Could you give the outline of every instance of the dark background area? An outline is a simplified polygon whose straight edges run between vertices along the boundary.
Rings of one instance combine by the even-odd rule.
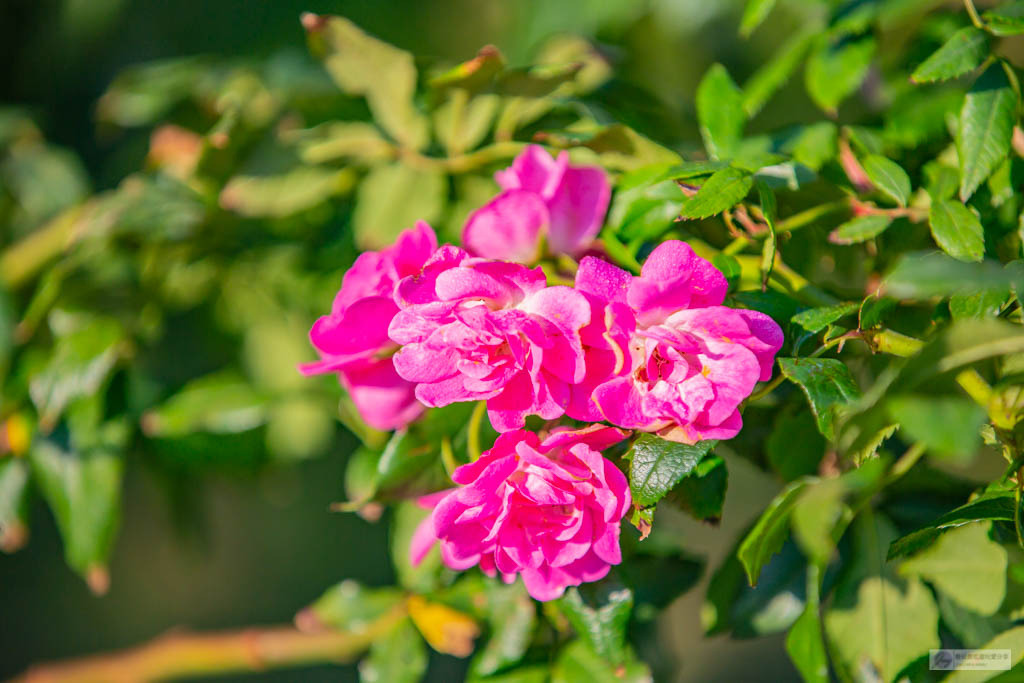
[[[51,141],[71,149],[83,159],[95,189],[110,188],[142,162],[145,141],[96,129],[95,102],[121,68],[140,62],[195,53],[258,58],[281,50],[306,51],[298,16],[304,11],[344,14],[371,32],[418,55],[454,60],[468,59],[485,43],[497,44],[513,64],[524,64],[541,40],[557,32],[573,32],[598,39],[616,66],[615,114],[641,130],[656,125],[667,145],[698,140],[692,113],[692,92],[708,64],[721,60],[741,82],[774,47],[773,33],[787,29],[784,11],[749,42],[736,36],[740,2],[697,0],[578,0],[574,1],[418,0],[0,0],[0,104],[28,109]],[[386,547],[386,524],[370,524],[351,514],[328,513],[328,503],[341,499],[345,458],[356,442],[342,431],[327,455],[295,465],[279,465],[259,471],[228,470],[180,476],[171,491],[146,452],[136,452],[128,463],[122,528],[111,564],[111,592],[97,599],[61,560],[60,540],[49,512],[38,502],[29,546],[12,556],[0,556],[0,679],[15,674],[31,663],[134,645],[173,628],[210,629],[284,623],[329,586],[347,577],[378,586],[393,581]],[[698,625],[703,583],[666,613],[659,644],[683,662],[678,680],[750,680],[754,670],[767,682],[794,678],[778,637],[743,643],[701,640]],[[693,538],[694,550],[710,552],[714,567],[738,532],[778,486],[734,457],[724,526],[715,530],[678,518],[679,532]],[[242,681],[355,680],[355,668],[324,668],[221,679]],[[780,117],[794,121],[809,107],[798,83],[781,112],[768,108],[756,125],[770,126]],[[462,666],[455,659],[433,656],[431,680],[458,680]]]

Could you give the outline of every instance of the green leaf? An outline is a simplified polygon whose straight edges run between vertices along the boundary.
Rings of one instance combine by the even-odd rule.
[[[856,312],[859,308],[859,304],[855,302],[849,302],[834,305],[810,309],[800,312],[792,317],[792,322],[799,325],[809,333],[815,334],[841,319]]]
[[[948,296],[958,294],[970,294],[992,290],[1007,290],[1014,285],[1012,274],[995,261],[984,261],[980,263],[966,263],[938,253],[920,254],[903,255],[883,281],[883,288],[886,293],[898,299],[923,300],[938,296]]]
[[[622,236],[625,240],[657,238],[669,228],[681,209],[686,199],[675,180],[680,172],[687,175],[678,164],[660,164],[643,167],[623,175],[616,187],[616,191],[608,216],[608,229]],[[707,168],[705,173],[710,174],[715,168]]]
[[[588,597],[585,601],[580,589],[572,586],[558,602],[558,606],[581,638],[589,644],[593,651],[612,664],[621,664],[627,659],[626,640],[626,629],[633,606],[633,594],[628,588],[610,585],[605,582],[583,588]]]
[[[1024,3],[1018,0],[1014,2],[1009,2],[999,7],[985,11],[981,17],[990,31],[997,36],[1008,36],[1024,34]]]
[[[26,541],[28,536],[29,490],[29,464],[25,459],[18,457],[0,457],[0,551],[11,553],[20,548]]]
[[[786,638],[785,645],[787,652],[806,683],[828,683],[830,679],[826,651],[820,614],[819,582],[820,570],[817,566],[808,566],[807,589],[807,598],[804,610],[791,628]]]
[[[463,103],[459,103],[460,94],[453,94],[449,100],[435,110],[434,115],[435,130],[438,140],[444,145],[450,156],[456,156],[479,145],[491,130],[494,118],[499,109],[501,102],[497,95],[479,95]]]
[[[785,143],[781,149],[785,152],[791,154],[796,161],[815,171],[819,170],[827,162],[837,157],[838,149],[837,145],[838,137],[838,130],[835,124],[829,121],[821,121],[806,126],[793,138]]]
[[[507,586],[489,582],[486,589],[490,634],[486,643],[478,652],[471,665],[471,671],[474,675],[487,676],[521,661],[529,646],[537,621],[535,603],[529,596],[520,582]]]
[[[382,637],[375,638],[370,648],[369,655],[359,663],[360,680],[364,683],[417,683],[422,680],[426,672],[428,663],[428,652],[425,644],[410,619],[405,619],[392,630]]]
[[[150,437],[173,438],[199,432],[231,434],[253,429],[265,423],[268,414],[269,398],[236,373],[226,371],[212,374],[192,381],[160,405],[143,415],[141,422],[143,431]]]
[[[900,165],[883,156],[871,154],[862,161],[862,166],[868,177],[876,188],[894,201],[900,206],[906,206],[911,192],[911,185],[909,177]]]
[[[221,192],[219,202],[221,207],[247,217],[286,217],[322,204],[334,196],[349,190],[354,180],[352,173],[346,169],[339,170],[305,166],[298,166],[280,175],[239,175],[230,179]]]
[[[954,199],[933,201],[929,213],[929,223],[933,237],[938,245],[949,255],[961,261],[975,262],[983,260],[985,247],[983,228],[977,216],[964,204]]]
[[[834,414],[835,408],[848,404],[860,397],[860,391],[845,364],[836,359],[826,359],[778,358],[779,364],[784,375],[799,385],[807,397],[817,422],[818,428],[822,435],[831,440],[835,438]]]
[[[915,553],[929,546],[949,530],[976,522],[989,520],[996,521],[1013,522],[1016,503],[1014,496],[1009,493],[997,493],[980,497],[943,515],[927,526],[900,538],[893,542],[889,548],[887,555],[888,560]]]
[[[860,584],[855,603],[835,603],[825,616],[826,631],[834,650],[851,671],[863,671],[866,661],[881,674],[882,680],[891,681],[906,666],[932,649],[940,646],[938,634],[938,610],[930,593],[920,581],[911,580],[902,588],[886,578],[875,576],[866,579]]]
[[[959,193],[961,200],[966,201],[982,183],[1006,157],[1010,149],[1013,128],[1017,120],[1017,97],[1001,63],[994,63],[979,77],[967,94],[960,115],[956,138],[960,172],[960,184]]]
[[[633,660],[619,667],[610,667],[607,661],[599,655],[582,639],[578,639],[565,646],[560,652],[551,672],[551,683],[578,683],[583,680],[592,683],[648,683],[652,680],[650,671],[646,664]]]
[[[860,86],[866,75],[876,50],[875,40],[869,36],[855,40],[846,40],[834,45],[822,41],[809,58],[805,74],[805,81],[808,92],[816,104],[827,112],[834,112],[840,103]]]
[[[829,237],[829,241],[836,244],[846,245],[865,242],[876,237],[886,230],[893,222],[892,218],[883,214],[869,214],[854,218],[840,225]]]
[[[952,458],[973,456],[981,446],[980,429],[987,419],[986,410],[970,399],[955,396],[939,397],[916,394],[891,397],[887,399],[888,410],[893,420],[900,424],[900,428],[911,440],[922,443],[935,455]]]
[[[951,296],[949,304],[951,317],[955,320],[960,320],[973,318],[978,319],[994,317],[999,313],[1010,294],[1009,290],[988,290],[972,294],[959,294]]]
[[[983,615],[992,615],[1000,608],[1006,594],[1007,550],[990,538],[991,522],[967,524],[951,530],[940,538],[933,545],[903,562],[900,566],[901,575],[917,576],[931,583],[939,590],[966,608]]]
[[[886,320],[888,316],[896,307],[898,302],[891,297],[870,295],[862,302],[858,316],[858,329],[863,330],[868,330],[879,326]]]
[[[448,190],[446,177],[441,171],[417,168],[404,164],[396,164],[374,167],[363,180],[357,191],[356,204],[352,220],[357,245],[364,249],[380,248],[392,244],[401,231],[412,227],[419,220],[432,224],[439,219],[444,209]]]
[[[966,648],[979,648],[1012,625],[1013,621],[1005,616],[998,614],[990,617],[986,617],[965,608],[944,593],[939,590],[938,595],[938,604],[943,623],[961,642]]]
[[[989,55],[988,35],[982,30],[973,26],[958,29],[942,46],[915,69],[910,78],[915,82],[925,83],[945,80],[958,77],[975,69],[981,65]]]
[[[296,622],[302,629],[315,631],[325,627],[342,631],[356,630],[398,608],[404,599],[404,593],[396,588],[368,588],[351,579],[341,582],[331,587],[311,605],[300,612],[296,617]]]
[[[788,82],[813,42],[818,32],[813,26],[788,42],[769,60],[754,73],[743,86],[743,106],[749,118],[755,116],[775,93]]]
[[[737,556],[746,572],[750,586],[756,584],[764,566],[772,556],[780,550],[788,533],[790,517],[794,506],[813,478],[795,480],[779,493],[767,507],[753,527],[744,538],[737,551]]]
[[[456,88],[464,90],[470,93],[476,93],[486,88],[505,67],[506,61],[501,52],[495,46],[485,46],[479,50],[476,56],[430,79],[429,84],[433,89]]]
[[[321,57],[330,76],[341,89],[349,94],[365,96],[374,118],[392,137],[403,145],[415,149],[422,149],[429,141],[427,121],[413,104],[417,80],[417,74],[412,55],[368,35],[347,19],[340,17],[318,17],[314,15],[303,15],[312,51]]]
[[[696,104],[698,121],[705,148],[711,159],[728,159],[735,155],[736,148],[742,137],[746,117],[743,107],[742,94],[724,66],[716,63],[711,66],[705,74],[696,91]]]
[[[123,423],[108,423],[101,428],[96,436],[73,435],[71,445],[62,445],[50,438],[35,438],[29,454],[33,477],[53,513],[60,531],[68,564],[85,578],[94,592],[104,593],[108,585],[107,563],[120,520],[121,490],[124,462],[122,452],[128,433]]]
[[[743,13],[739,32],[744,37],[749,37],[754,30],[761,24],[771,11],[775,4],[775,0],[748,0]]]
[[[303,132],[299,140],[300,156],[303,161],[309,164],[318,164],[341,160],[353,160],[365,163],[372,163],[387,160],[394,154],[393,146],[384,138],[376,127],[369,123],[354,121],[330,121]]]
[[[716,520],[721,517],[728,481],[728,473],[725,461],[718,456],[712,454],[700,461],[689,476],[684,477],[677,490],[677,497],[683,508],[699,520]]]
[[[731,208],[745,198],[754,185],[754,179],[749,172],[730,167],[715,172],[701,187],[695,195],[686,200],[680,213],[680,217],[686,219],[702,219],[718,214]]]
[[[642,434],[634,443],[628,456],[630,460],[629,477],[630,487],[634,501],[643,506],[654,505],[680,482],[685,477],[693,473],[698,465],[718,442],[714,441],[703,441],[693,445],[665,440],[651,434]]]
[[[1017,666],[1024,657],[1024,626],[1018,626],[1000,634],[980,647],[981,650],[1010,650],[1010,664],[1013,670],[1017,670]],[[954,671],[945,679],[943,683],[975,683],[993,678],[999,675],[996,671],[982,672],[965,669]],[[1013,680],[1016,674],[1008,673],[1004,676],[999,677],[1007,683]]]
[[[119,322],[112,318],[61,314],[52,319],[51,325],[57,337],[52,354],[44,366],[30,381],[29,390],[32,400],[40,414],[40,423],[44,430],[52,428],[67,406],[77,398],[97,394],[107,381],[124,350],[124,332]]]

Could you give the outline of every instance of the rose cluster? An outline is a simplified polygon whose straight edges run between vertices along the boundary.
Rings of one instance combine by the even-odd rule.
[[[362,254],[345,276],[330,313],[317,321],[309,335],[322,360],[302,368],[307,373],[336,372],[368,425],[381,429],[397,429],[416,419],[423,409],[464,401],[485,401],[490,422],[503,436],[480,460],[457,469],[453,479],[464,487],[448,493],[433,511],[432,530],[448,565],[459,570],[475,564],[508,578],[520,573],[534,598],[551,600],[569,586],[601,577],[618,559],[617,527],[631,501],[622,474],[598,452],[626,434],[604,426],[578,432],[553,432],[544,440],[523,429],[527,415],[610,423],[622,429],[655,432],[667,439],[685,442],[734,437],[741,427],[740,405],[758,382],[770,379],[774,357],[783,342],[782,330],[766,314],[722,306],[728,286],[724,276],[683,241],[668,241],[653,249],[636,277],[605,260],[593,244],[609,202],[609,183],[600,168],[571,166],[564,151],[556,158],[532,145],[496,178],[503,191],[466,220],[461,247],[438,244],[433,230],[423,222],[402,233],[391,248]],[[526,266],[542,257],[544,250],[579,258],[574,286],[549,286],[542,268]]]

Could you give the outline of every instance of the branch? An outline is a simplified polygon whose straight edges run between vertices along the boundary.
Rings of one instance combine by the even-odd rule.
[[[347,632],[330,630],[307,632],[288,626],[256,628],[208,634],[169,633],[140,646],[117,652],[34,666],[10,683],[145,683],[201,675],[205,676],[280,668],[327,662],[346,663],[353,661],[375,640],[393,628],[406,614],[403,606],[385,614],[359,631]]]

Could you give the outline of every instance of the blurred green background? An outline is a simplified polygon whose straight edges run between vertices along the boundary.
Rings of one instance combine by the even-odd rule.
[[[97,128],[94,115],[97,99],[122,68],[145,61],[195,54],[266,57],[285,52],[307,59],[299,16],[302,11],[343,14],[372,33],[415,54],[453,60],[469,59],[484,43],[496,44],[514,64],[525,64],[543,39],[566,31],[595,39],[615,66],[616,77],[597,97],[614,117],[672,147],[691,150],[698,139],[691,98],[697,81],[711,62],[722,61],[740,83],[775,48],[774,37],[791,30],[784,8],[749,42],[736,35],[741,3],[735,0],[507,0],[303,0],[1,0],[0,15],[0,103],[27,109],[50,141],[81,157],[93,191],[108,189],[144,164],[149,131],[116,132]],[[167,473],[175,454],[132,453],[128,464],[122,527],[111,564],[112,585],[108,594],[97,599],[61,560],[60,538],[44,504],[36,502],[31,543],[17,554],[0,557],[0,678],[7,678],[33,662],[131,646],[177,626],[203,630],[285,622],[330,585],[349,576],[374,586],[391,583],[384,524],[371,524],[354,515],[328,513],[329,502],[344,498],[341,474],[356,440],[339,427],[325,455],[293,464],[244,465],[260,460],[243,453],[224,454],[235,465]],[[795,677],[777,637],[741,642],[700,638],[699,618],[703,584],[666,612],[657,645],[679,663],[670,681],[785,680]],[[714,567],[738,532],[779,487],[739,458],[731,458],[730,494],[722,527],[714,530],[680,518],[670,521]],[[813,115],[799,83],[775,99],[754,124],[754,129]],[[230,680],[356,680],[351,667],[239,677]],[[462,664],[452,658],[433,655],[430,680],[459,680]],[[169,365],[203,364],[193,350],[176,348]]]

